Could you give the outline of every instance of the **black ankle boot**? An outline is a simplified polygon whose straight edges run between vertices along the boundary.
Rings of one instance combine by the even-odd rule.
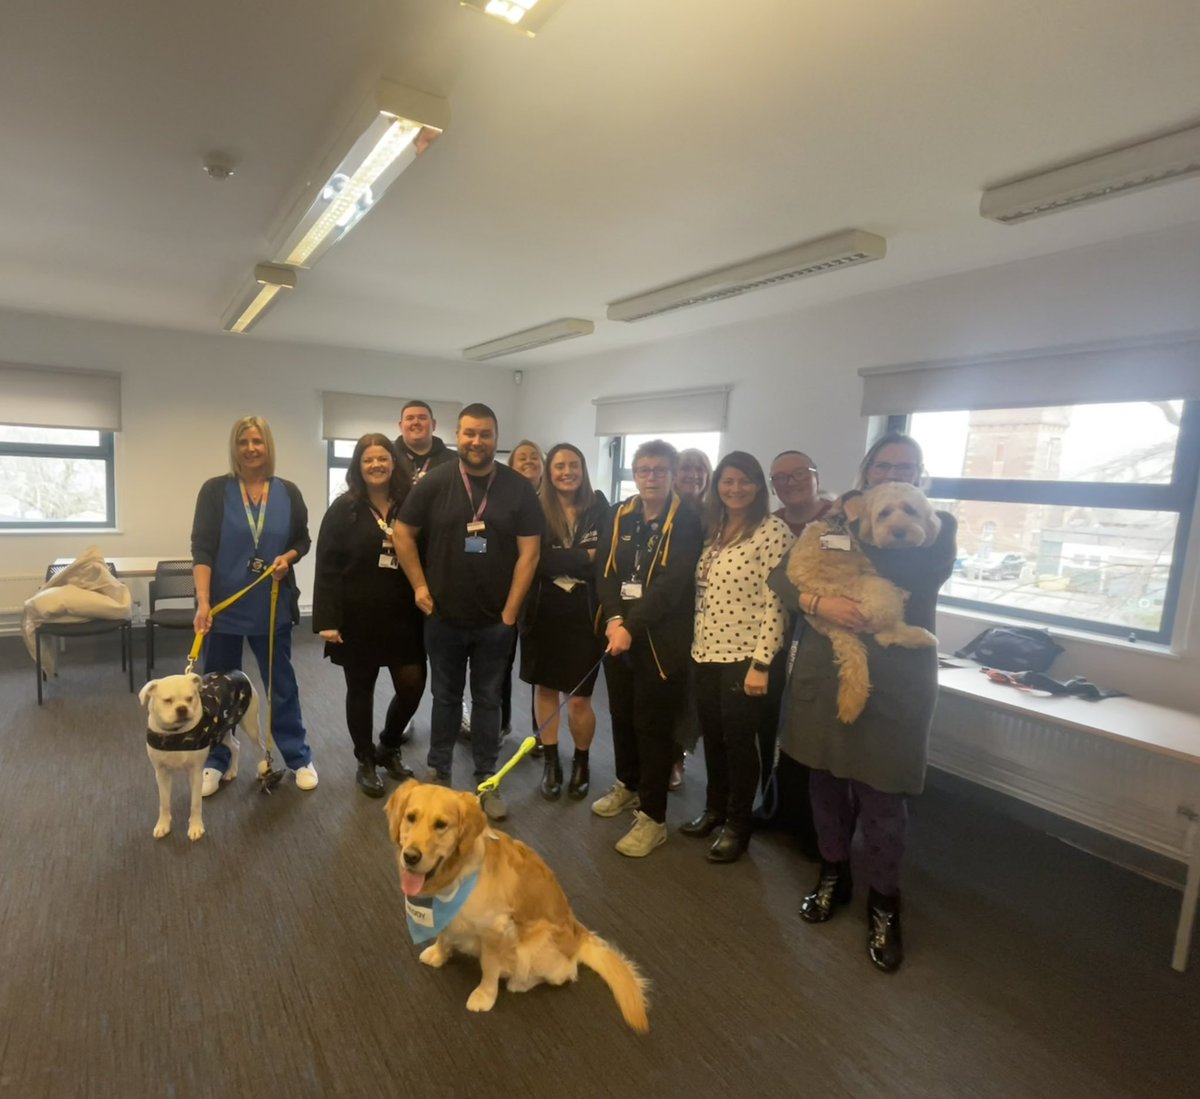
[[[543,777],[540,786],[542,796],[548,800],[556,800],[561,796],[563,777],[561,763],[556,745],[545,746]]]
[[[737,861],[746,850],[750,839],[750,832],[749,827],[736,827],[728,822],[722,829],[718,837],[709,850],[707,860],[713,863],[731,863]]]
[[[702,838],[706,837],[726,823],[724,814],[707,809],[703,812],[679,827],[680,834]]]
[[[833,863],[822,860],[818,881],[813,891],[804,898],[801,904],[799,913],[801,918],[810,923],[824,922],[831,918],[835,906],[849,902],[852,896],[852,885],[849,861]]]
[[[867,942],[868,957],[875,966],[885,972],[895,972],[903,962],[903,950],[900,919],[900,895],[886,896],[870,888],[867,909],[869,928]]]
[[[374,763],[370,762],[359,762],[356,777],[357,786],[367,795],[374,798],[383,797],[385,790],[382,780],[378,776]]]
[[[414,772],[403,763],[401,749],[388,749],[381,747],[377,750],[375,762],[377,766],[383,767],[391,778],[403,782],[414,777]]]
[[[590,784],[589,760],[586,754],[582,756],[577,753],[573,759],[571,775],[568,786],[568,795],[574,799],[581,799],[587,796]]]

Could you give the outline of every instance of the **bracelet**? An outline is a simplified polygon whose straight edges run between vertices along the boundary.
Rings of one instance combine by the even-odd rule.
[[[814,616],[818,614],[818,610],[821,598],[818,594],[814,599],[812,604],[812,608],[810,613]]]
[[[606,619],[606,625],[610,624],[614,622],[623,622],[623,615],[614,615]]]

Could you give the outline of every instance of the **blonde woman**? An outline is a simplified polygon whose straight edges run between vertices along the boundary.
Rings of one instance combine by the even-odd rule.
[[[268,422],[259,416],[246,416],[234,422],[230,435],[230,472],[204,482],[197,497],[191,540],[197,601],[195,631],[206,635],[203,656],[204,672],[225,672],[241,669],[244,640],[249,642],[264,683],[269,682],[270,582],[264,582],[214,618],[211,607],[251,583],[270,565],[281,585],[274,639],[274,677],[272,681],[272,734],[287,766],[295,772],[296,784],[301,790],[315,789],[318,779],[301,714],[297,681],[291,661],[292,628],[299,619],[299,593],[292,567],[311,547],[305,504],[297,485],[275,476],[275,445]],[[203,774],[202,791],[205,797],[215,792],[221,782],[234,779],[228,747],[214,744]]]
[[[534,685],[534,706],[537,725],[550,721],[542,733],[545,766],[540,791],[549,801],[560,797],[564,776],[559,753],[559,720],[550,718],[560,706],[562,695],[573,691],[566,705],[568,729],[575,749],[567,795],[581,800],[589,791],[589,751],[597,723],[591,701],[604,642],[596,635],[595,560],[599,529],[608,508],[603,494],[592,489],[583,452],[569,443],[559,443],[547,453],[545,482],[539,495],[547,524],[537,574],[524,608],[521,636],[521,679]]]

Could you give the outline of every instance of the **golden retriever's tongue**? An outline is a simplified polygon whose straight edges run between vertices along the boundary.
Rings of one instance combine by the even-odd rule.
[[[401,876],[402,892],[408,896],[414,896],[419,894],[425,883],[426,875],[404,870]]]

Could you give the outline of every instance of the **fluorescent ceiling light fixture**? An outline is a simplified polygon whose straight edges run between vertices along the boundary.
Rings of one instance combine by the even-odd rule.
[[[276,255],[276,262],[303,268],[311,267],[331,245],[346,235],[373,208],[390,185],[439,136],[449,122],[449,107],[446,100],[388,81],[380,81],[370,101],[358,113],[312,178],[324,181],[316,190],[309,184],[283,224],[290,227]]]
[[[631,322],[683,308],[720,300],[755,290],[880,259],[886,255],[886,239],[856,228],[756,258],[685,281],[611,303],[607,311],[608,320]]]
[[[1014,224],[1070,207],[1098,201],[1121,194],[1200,174],[1200,126],[1187,129],[984,190],[980,204],[980,216],[1005,224]]]
[[[559,6],[562,0],[460,0],[460,6],[468,7],[499,20],[516,28],[528,36],[533,37]]]
[[[223,326],[226,331],[240,334],[246,332],[257,322],[272,303],[281,290],[295,288],[297,277],[295,271],[289,268],[270,264],[261,264],[256,266],[253,279],[227,312]]]
[[[464,349],[462,353],[464,358],[475,361],[484,361],[501,356],[534,349],[552,343],[592,334],[594,330],[594,323],[589,320],[574,318],[565,318],[533,328],[520,331],[504,337]]]

